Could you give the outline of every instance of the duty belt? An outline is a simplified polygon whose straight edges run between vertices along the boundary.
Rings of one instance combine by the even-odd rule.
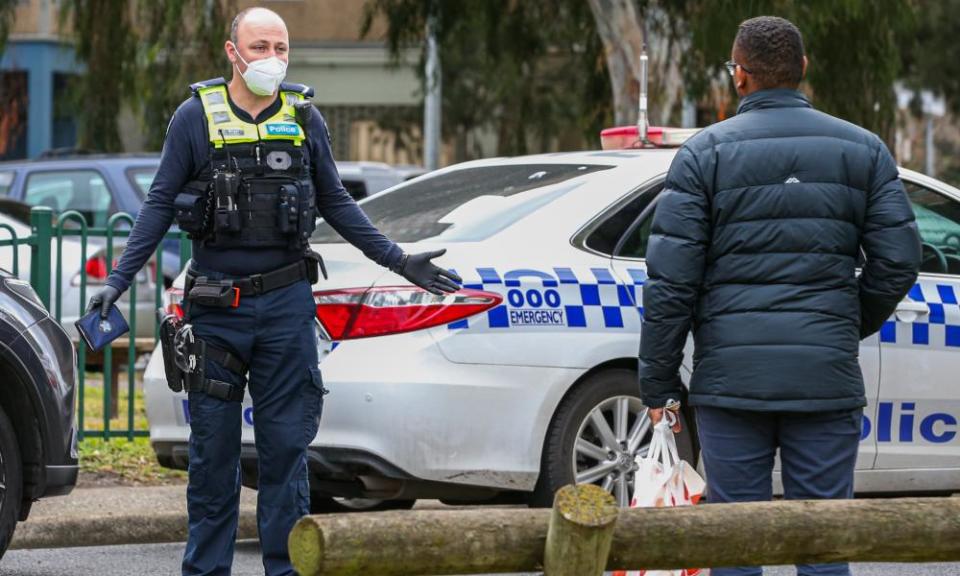
[[[185,283],[185,294],[188,302],[195,302],[205,305],[220,307],[238,307],[240,297],[259,295],[288,286],[304,279],[310,279],[308,260],[300,260],[294,263],[266,273],[256,274],[246,277],[217,280],[212,280],[194,270],[188,268]]]

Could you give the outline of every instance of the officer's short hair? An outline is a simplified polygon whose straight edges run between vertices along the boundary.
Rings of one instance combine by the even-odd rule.
[[[801,33],[794,24],[783,18],[771,16],[761,16],[746,20],[740,24],[734,43],[734,50],[743,61],[738,63],[749,71],[760,88],[795,87],[801,82],[803,75],[804,48]]]
[[[230,39],[236,46],[238,41],[238,29],[241,22],[246,15],[252,10],[257,7],[249,7],[240,11],[235,17],[232,22],[230,32]]]

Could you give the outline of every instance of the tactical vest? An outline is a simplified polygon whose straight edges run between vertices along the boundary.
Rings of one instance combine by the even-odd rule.
[[[240,119],[230,107],[225,80],[221,78],[191,85],[194,94],[201,99],[208,129],[212,169],[186,185],[175,201],[176,217],[180,228],[209,247],[227,249],[260,247],[298,249],[306,247],[316,224],[315,191],[310,173],[309,156],[304,145],[306,120],[302,118],[300,126],[295,105],[312,95],[312,89],[300,85],[282,84],[279,96],[281,103],[279,111],[264,122],[253,124]]]

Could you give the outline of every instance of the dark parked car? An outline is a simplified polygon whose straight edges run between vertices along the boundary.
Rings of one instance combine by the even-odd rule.
[[[77,482],[78,468],[75,417],[76,362],[73,345],[60,325],[50,316],[29,284],[0,269],[0,556],[6,551],[18,521],[26,520],[33,501],[42,497],[68,494]]]
[[[66,151],[35,160],[0,162],[0,197],[8,197],[32,206],[48,206],[58,213],[68,210],[77,210],[86,217],[88,223],[97,227],[104,227],[109,217],[119,211],[136,216],[145,198],[159,165],[159,154],[117,154],[111,155],[93,154],[71,155]],[[403,173],[386,164],[375,162],[338,162],[337,166],[346,189],[356,199],[361,199],[403,182],[405,178],[419,175],[424,170],[414,166],[404,166]],[[168,287],[179,272],[179,243],[175,240],[165,240],[163,246],[163,276]]]
[[[73,209],[85,216],[88,225],[100,228],[105,227],[110,216],[118,212],[125,212],[136,218],[159,164],[159,154],[116,154],[112,155],[90,154],[71,156],[56,156],[31,160],[0,162],[0,197],[4,196],[31,206],[48,206],[57,214]],[[163,275],[168,285],[179,273],[179,243],[175,240],[165,240],[163,247]],[[118,224],[118,228],[126,227]]]

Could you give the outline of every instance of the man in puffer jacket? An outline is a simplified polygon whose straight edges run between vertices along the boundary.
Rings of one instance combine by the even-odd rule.
[[[792,499],[832,499],[853,497],[853,476],[866,397],[858,357],[859,341],[876,332],[915,282],[922,252],[913,213],[889,151],[877,135],[813,109],[798,87],[807,65],[800,33],[792,23],[776,17],[757,17],[741,23],[728,66],[742,100],[736,116],[701,131],[678,151],[657,206],[647,254],[649,280],[643,288],[644,316],[640,361],[641,394],[655,422],[684,395],[679,372],[687,332],[694,330],[695,349],[688,401],[695,409],[711,503],[770,500],[775,452],[780,449],[785,497]],[[797,574],[851,574],[846,564],[800,566]],[[761,573],[761,568],[715,569],[714,576]],[[861,249],[865,259],[861,275],[855,276]]]

